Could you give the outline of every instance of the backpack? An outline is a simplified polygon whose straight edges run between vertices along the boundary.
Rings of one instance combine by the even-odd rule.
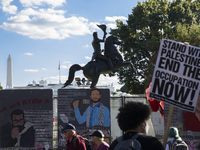
[[[187,144],[183,141],[175,140],[173,144],[172,145],[172,150],[189,150]]]
[[[73,141],[73,145],[77,150],[76,141],[78,138],[82,138],[85,142],[86,149],[89,150],[94,150],[94,149],[91,143],[88,139],[83,137],[79,135],[75,136],[77,137],[74,137]]]
[[[117,139],[118,143],[114,148],[114,150],[142,150],[141,145],[139,142],[140,141],[135,140],[140,136],[138,133],[134,135],[131,139],[123,140],[123,136],[118,137]]]

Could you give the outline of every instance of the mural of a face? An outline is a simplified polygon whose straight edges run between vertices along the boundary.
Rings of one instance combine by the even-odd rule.
[[[15,115],[14,113],[12,120],[10,120],[11,123],[13,127],[18,127],[20,133],[23,129],[24,127],[24,119],[22,114],[19,115]]]
[[[101,97],[101,96],[98,90],[94,90],[91,92],[91,96],[90,97],[94,103],[98,103]]]

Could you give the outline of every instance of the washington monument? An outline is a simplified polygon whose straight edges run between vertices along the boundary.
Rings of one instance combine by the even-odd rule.
[[[8,89],[13,87],[12,80],[13,79],[12,72],[12,60],[10,54],[9,55],[9,56],[7,60],[7,79],[6,88],[8,88]]]

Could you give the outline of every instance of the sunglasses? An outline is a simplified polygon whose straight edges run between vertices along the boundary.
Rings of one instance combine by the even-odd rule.
[[[64,130],[63,133],[65,133],[65,134],[70,131],[72,130]]]
[[[19,121],[19,123],[23,123],[24,121],[24,119],[19,119],[21,120],[12,120],[13,123],[17,124]]]

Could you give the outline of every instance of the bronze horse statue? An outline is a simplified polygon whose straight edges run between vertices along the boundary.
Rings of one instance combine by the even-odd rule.
[[[74,76],[76,71],[83,70],[83,73],[85,77],[91,81],[92,81],[90,88],[95,88],[99,78],[100,74],[108,74],[112,73],[112,71],[109,66],[108,63],[102,60],[98,60],[98,58],[96,61],[92,61],[88,62],[85,66],[81,67],[79,64],[75,64],[70,67],[69,72],[68,80],[65,83],[63,87],[65,87],[72,83],[73,79],[74,81]],[[110,58],[111,58],[113,64],[115,69],[119,69],[125,67],[130,66],[132,70],[132,74],[133,76],[136,72],[136,70],[133,66],[131,62],[124,62],[122,56],[119,52],[114,44],[121,45],[123,44],[116,36],[112,35],[107,38],[106,39],[105,46],[105,50],[104,55]]]

